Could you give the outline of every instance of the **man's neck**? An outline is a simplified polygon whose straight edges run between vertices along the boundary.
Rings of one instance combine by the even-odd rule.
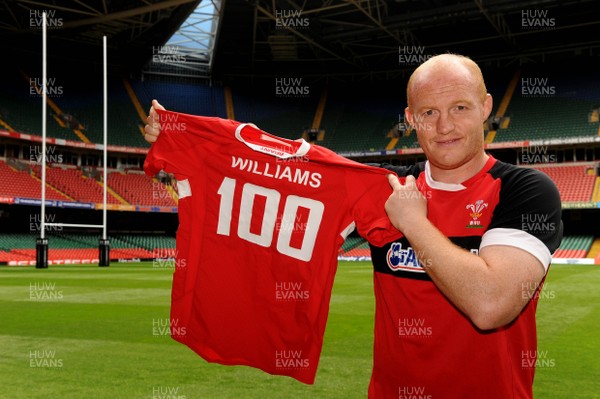
[[[459,184],[469,179],[477,174],[485,165],[490,156],[483,152],[481,154],[471,159],[471,160],[457,168],[453,169],[444,169],[437,167],[430,162],[431,177],[438,182],[452,184]]]

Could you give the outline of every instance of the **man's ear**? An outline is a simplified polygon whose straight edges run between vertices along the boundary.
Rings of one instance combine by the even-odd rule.
[[[483,120],[486,121],[490,115],[493,107],[493,100],[492,96],[488,92],[484,101],[483,108]]]
[[[406,107],[405,110],[405,118],[406,122],[407,122],[411,125],[412,125],[413,119],[413,115],[409,107]]]

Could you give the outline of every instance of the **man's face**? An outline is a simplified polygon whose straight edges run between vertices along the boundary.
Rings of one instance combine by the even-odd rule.
[[[492,104],[492,97],[488,94],[484,99],[481,92],[477,88],[476,82],[463,71],[439,71],[428,73],[417,80],[413,86],[411,97],[411,106],[406,108],[407,119],[416,130],[419,143],[432,166],[447,170],[456,169],[483,153],[484,149],[483,124],[491,112]]]

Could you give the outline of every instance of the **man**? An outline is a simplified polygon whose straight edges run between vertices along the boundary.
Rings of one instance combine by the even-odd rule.
[[[415,129],[428,161],[408,169],[389,167],[400,175],[410,174],[403,185],[393,174],[388,180],[394,191],[384,207],[391,221],[405,236],[382,247],[371,246],[374,274],[376,305],[374,359],[369,398],[531,398],[537,348],[535,317],[537,299],[553,253],[562,238],[561,206],[558,191],[550,179],[542,173],[498,162],[484,151],[484,124],[492,109],[492,98],[487,92],[480,69],[471,59],[457,55],[446,54],[433,57],[417,68],[408,82],[406,117]],[[146,128],[146,140],[153,143],[160,131],[154,109],[162,107],[154,100]],[[545,220],[536,227],[526,221]]]
[[[389,180],[394,191],[385,207],[391,222],[405,235],[402,239],[381,248],[371,247],[375,270],[376,312],[374,367],[369,393],[371,397],[408,397],[415,392],[429,398],[531,398],[537,350],[535,315],[537,298],[551,261],[551,255],[559,245],[562,237],[561,207],[559,194],[553,182],[545,175],[533,169],[521,168],[498,161],[484,151],[484,124],[492,109],[492,97],[487,93],[481,70],[471,59],[457,55],[446,54],[433,57],[414,70],[408,82],[406,118],[416,130],[419,143],[428,161],[416,166],[415,177],[407,175],[405,185],[390,175]],[[532,220],[543,220],[547,223],[528,223]]]

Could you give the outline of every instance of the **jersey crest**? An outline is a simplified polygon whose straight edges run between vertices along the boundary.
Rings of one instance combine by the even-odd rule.
[[[466,210],[470,210],[469,215],[471,219],[466,227],[469,228],[482,228],[486,227],[482,225],[480,219],[482,215],[484,210],[488,207],[488,203],[480,199],[471,204],[466,205]]]

